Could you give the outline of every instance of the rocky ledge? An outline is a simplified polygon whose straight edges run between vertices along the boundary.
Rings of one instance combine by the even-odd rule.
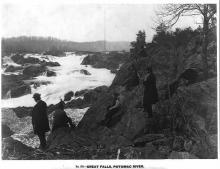
[[[107,53],[91,53],[87,55],[83,60],[81,64],[84,65],[90,65],[94,67],[95,68],[105,68],[110,70],[114,73],[116,73],[118,68],[119,68],[121,64],[125,63],[128,59],[128,53],[126,52],[111,52]]]

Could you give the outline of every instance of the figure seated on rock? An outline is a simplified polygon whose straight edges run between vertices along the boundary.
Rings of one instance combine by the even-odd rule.
[[[56,129],[64,127],[68,127],[75,128],[75,123],[74,125],[70,117],[67,116],[65,110],[64,112],[64,108],[65,104],[64,101],[61,100],[58,104],[53,116],[53,122],[52,131],[53,133]]]
[[[99,124],[104,126],[108,127],[108,128],[113,126],[114,125],[121,119],[122,115],[122,113],[120,113],[121,108],[124,101],[124,97],[123,94],[124,88],[119,89],[122,91],[118,92],[114,92],[113,95],[114,99],[113,100],[113,104],[107,107],[107,114],[105,115],[105,119],[100,122]]]

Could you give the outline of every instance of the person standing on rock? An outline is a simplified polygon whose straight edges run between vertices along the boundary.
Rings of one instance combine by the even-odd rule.
[[[143,84],[144,86],[144,93],[143,102],[144,112],[148,113],[148,118],[152,118],[153,117],[152,110],[152,105],[156,103],[158,100],[158,94],[156,86],[156,78],[152,70],[152,67],[147,67],[147,73],[145,77],[144,78]]]
[[[41,100],[41,97],[39,93],[35,93],[33,96],[34,100],[35,100],[36,104],[33,109],[31,115],[32,119],[32,123],[34,132],[34,134],[38,135],[40,142],[40,146],[39,148],[43,150],[44,149],[46,148],[46,142],[45,133],[49,131],[50,130],[49,125],[48,117],[47,112],[47,106],[45,102]]]
[[[70,118],[67,116],[65,110],[64,112],[64,107],[65,105],[64,100],[63,102],[62,100],[58,103],[57,108],[54,113],[53,118],[52,132],[53,132],[57,129],[60,128],[65,127],[69,128],[70,126],[73,130],[75,127],[75,126],[72,122],[71,118]]]

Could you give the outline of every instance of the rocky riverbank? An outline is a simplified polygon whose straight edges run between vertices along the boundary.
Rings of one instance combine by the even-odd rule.
[[[166,78],[168,72],[162,71],[162,64],[156,64],[154,70],[157,80],[157,84],[159,96],[159,101],[154,107],[153,118],[146,118],[146,114],[143,112],[142,101],[144,90],[142,81],[146,67],[149,63],[149,58],[142,58],[136,61],[126,60],[119,63],[112,59],[106,61],[103,54],[93,54],[86,57],[81,64],[90,64],[95,67],[105,67],[112,70],[118,69],[116,75],[110,87],[103,86],[90,90],[86,89],[72,93],[66,104],[66,110],[68,109],[69,115],[74,114],[74,109],[89,107],[85,114],[81,115],[80,119],[77,124],[77,128],[73,130],[62,128],[48,135],[48,148],[45,152],[40,152],[21,143],[9,137],[10,133],[4,138],[3,143],[7,146],[3,146],[3,158],[6,159],[114,159],[118,158],[123,159],[217,159],[217,81],[215,68],[210,68],[208,78],[203,78],[202,71],[199,67],[189,65],[197,65],[188,57],[184,62],[183,69],[177,73],[176,77],[170,76],[168,81]],[[104,119],[107,112],[107,107],[113,103],[113,93],[120,87],[126,87],[126,92],[124,93],[125,103],[118,112],[117,121],[110,129],[99,124]],[[16,108],[13,110],[18,116],[29,118],[28,113],[32,108]],[[140,79],[138,83],[133,83],[136,79],[134,71],[134,65],[138,71]],[[48,113],[51,116],[56,106],[51,104],[48,108]],[[109,67],[108,62],[112,62]],[[7,126],[5,130],[9,131]],[[13,147],[22,147],[17,149]],[[117,67],[121,64],[120,69]],[[9,129],[14,132],[12,128]]]
[[[105,127],[99,126],[99,122],[103,119],[106,112],[106,108],[112,101],[112,90],[108,90],[102,91],[96,101],[95,100],[88,111],[87,111],[75,130],[64,129],[60,129],[48,136],[49,150],[40,153],[34,149],[30,149],[23,145],[25,148],[18,152],[18,156],[11,151],[11,145],[17,145],[17,141],[11,141],[3,150],[9,154],[4,155],[5,159],[114,159],[118,157],[122,159],[159,159],[170,158],[181,159],[186,158],[190,159],[203,158],[217,158],[217,113],[216,78],[212,78],[207,80],[199,82],[186,86],[180,86],[170,100],[166,99],[160,101],[155,107],[154,118],[145,120],[145,115],[142,108],[138,106],[140,104],[143,93],[143,88],[141,84],[126,92],[126,105],[120,110],[124,112],[120,120],[115,126],[110,129]]]

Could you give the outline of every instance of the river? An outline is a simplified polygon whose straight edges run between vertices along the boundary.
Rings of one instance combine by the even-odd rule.
[[[72,52],[67,52],[65,57],[46,56],[38,54],[27,54],[23,57],[35,57],[41,60],[57,62],[61,65],[60,66],[54,67],[47,67],[52,71],[56,72],[56,76],[48,77],[44,74],[35,78],[31,81],[40,82],[49,82],[49,85],[42,85],[36,88],[32,84],[31,89],[31,94],[25,95],[21,97],[15,98],[11,98],[2,100],[1,104],[2,108],[2,122],[8,125],[9,127],[15,134],[12,135],[13,138],[20,141],[25,144],[34,148],[39,146],[39,140],[35,134],[34,136],[31,121],[31,117],[29,116],[22,118],[18,118],[13,110],[8,108],[13,108],[21,106],[34,106],[35,103],[32,97],[33,93],[37,92],[41,94],[42,98],[48,105],[58,103],[62,97],[63,98],[65,93],[72,91],[77,92],[75,91],[86,89],[91,89],[103,85],[109,86],[116,75],[111,73],[110,70],[104,69],[97,69],[90,66],[81,65],[82,60],[87,55],[77,55]],[[69,117],[71,117],[72,121],[77,125],[84,115],[88,108],[81,109],[65,109]],[[5,57],[3,60],[3,64],[19,66],[10,59],[10,57]],[[80,73],[81,69],[87,70],[92,75],[87,75]],[[50,126],[52,123],[52,113],[49,116]],[[4,73],[4,70],[1,72],[5,74],[11,74],[9,73]],[[16,72],[12,74],[19,74],[19,72]]]

